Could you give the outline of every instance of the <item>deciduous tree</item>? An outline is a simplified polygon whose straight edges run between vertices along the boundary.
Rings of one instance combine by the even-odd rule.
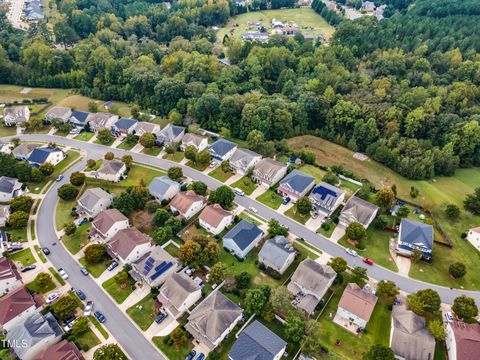
[[[462,295],[454,299],[452,310],[456,316],[463,320],[470,320],[474,318],[478,315],[478,308],[476,304],[474,299],[471,298],[464,295]]]
[[[457,262],[450,265],[448,270],[450,275],[454,278],[457,279],[462,278],[466,273],[467,272],[465,264],[464,264],[460,262]]]
[[[54,169],[54,168],[53,164],[49,163],[50,162],[45,162],[39,166],[39,169],[43,175],[48,176],[49,176],[53,173]]]
[[[308,197],[303,197],[299,199],[298,200],[296,204],[297,211],[302,215],[304,216],[309,214],[312,208],[312,204]]]
[[[235,197],[235,195],[233,191],[229,186],[223,185],[210,193],[209,199],[210,203],[218,203],[223,208],[227,209],[232,207]]]
[[[70,177],[70,183],[75,186],[79,186],[84,184],[86,176],[83,172],[73,172]]]
[[[284,329],[285,338],[290,341],[295,343],[299,343],[303,338],[304,334],[304,330],[305,326],[304,322],[300,317],[296,316],[289,316],[286,321]]]
[[[388,347],[378,344],[374,344],[376,345],[372,345],[368,352],[363,355],[363,360],[395,360],[394,352]]]
[[[17,211],[13,213],[12,213],[9,218],[8,223],[12,228],[17,229],[23,228],[27,226],[29,217],[29,214],[23,211]]]
[[[210,269],[209,274],[209,282],[213,284],[220,284],[225,278],[227,274],[227,267],[224,263],[218,262],[217,263],[213,265]]]
[[[332,267],[332,268],[337,274],[345,272],[348,267],[347,263],[345,259],[341,257],[334,257],[336,258],[332,258],[328,263],[328,265]]]
[[[34,200],[29,196],[25,195],[21,195],[14,198],[9,202],[12,212],[18,211],[22,211],[28,213],[30,212],[32,205],[33,207]]]
[[[182,168],[178,167],[172,167],[168,169],[168,173],[167,173],[169,178],[175,181],[181,181],[183,178],[183,172]]]
[[[97,139],[103,144],[108,144],[114,140],[113,136],[110,130],[105,128],[104,129],[100,129],[97,133]]]
[[[99,262],[104,259],[107,253],[107,248],[105,244],[91,244],[85,249],[84,253],[85,257],[85,261],[89,264],[95,264]]]
[[[58,195],[61,199],[66,200],[66,201],[75,199],[77,196],[79,191],[77,187],[71,184],[63,184],[57,191]]]
[[[150,133],[145,133],[140,136],[139,141],[142,146],[146,148],[151,148],[155,145],[156,141],[156,138],[154,134]]]
[[[346,234],[349,239],[356,241],[360,241],[366,238],[367,234],[365,229],[362,224],[361,224],[357,222],[352,222],[347,226],[346,230]]]

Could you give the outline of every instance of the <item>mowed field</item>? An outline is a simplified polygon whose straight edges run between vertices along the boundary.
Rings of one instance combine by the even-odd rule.
[[[234,32],[234,36],[240,39],[245,31],[258,31],[255,26],[258,21],[268,30],[270,29],[272,18],[284,22],[292,22],[296,23],[298,27],[304,35],[323,35],[326,39],[330,39],[336,29],[330,25],[318,14],[310,8],[296,8],[294,9],[288,9],[270,10],[249,12],[230,18],[226,26],[218,30],[217,39],[221,43],[225,34],[229,34],[232,29]]]
[[[412,266],[410,276],[423,280],[451,287],[463,287],[467,289],[480,289],[480,277],[474,273],[480,259],[480,253],[469,243],[461,238],[462,233],[475,226],[480,226],[480,216],[474,216],[463,209],[463,201],[467,195],[473,192],[476,187],[480,186],[480,168],[458,169],[454,177],[439,177],[428,180],[409,180],[373,160],[361,161],[354,158],[351,150],[314,136],[302,136],[293,138],[288,141],[290,147],[295,150],[304,150],[314,152],[318,163],[326,166],[341,165],[358,176],[369,180],[378,188],[396,184],[399,197],[418,203],[429,209],[435,215],[441,226],[453,242],[455,246],[451,250],[441,246],[434,246],[433,255],[434,260],[431,265],[421,262]],[[467,275],[459,280],[452,280],[448,274],[448,266],[457,260],[467,265]],[[446,204],[455,204],[462,210],[459,220],[454,222],[447,218],[444,211]],[[409,194],[411,185],[420,190],[418,198],[412,199]]]

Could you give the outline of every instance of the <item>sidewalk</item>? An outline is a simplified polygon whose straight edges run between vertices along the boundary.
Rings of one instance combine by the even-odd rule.
[[[130,151],[138,153],[139,153],[145,148],[139,143],[137,143]]]
[[[225,185],[230,185],[241,179],[244,176],[240,174],[236,174],[234,175],[228,179],[225,183]]]

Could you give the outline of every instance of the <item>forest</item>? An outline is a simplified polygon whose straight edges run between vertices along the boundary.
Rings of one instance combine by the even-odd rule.
[[[452,175],[458,167],[480,166],[480,58],[477,53],[480,47],[480,11],[475,1],[418,0],[407,7],[408,1],[380,1],[396,8],[394,15],[379,22],[372,17],[341,21],[328,47],[305,38],[300,34],[294,37],[274,36],[266,43],[243,43],[234,39],[224,39],[224,47],[215,47],[216,34],[211,25],[222,26],[231,15],[238,13],[236,2],[196,0],[175,2],[169,9],[163,3],[133,0],[57,0],[57,8],[64,20],[53,24],[53,33],[37,28],[26,34],[19,33],[7,24],[4,16],[0,16],[0,82],[32,86],[73,88],[90,97],[134,102],[144,108],[177,122],[197,122],[203,127],[244,139],[254,130],[261,132],[268,144],[280,144],[280,140],[302,134],[313,134],[362,152],[411,179],[424,179],[439,175]],[[273,8],[274,3],[255,0],[252,4]],[[223,66],[217,60],[223,57],[229,58],[231,66]]]

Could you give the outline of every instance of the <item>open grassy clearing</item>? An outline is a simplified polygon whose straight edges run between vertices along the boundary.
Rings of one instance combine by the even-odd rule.
[[[154,321],[157,314],[154,305],[155,301],[150,293],[148,295],[136,304],[126,310],[127,313],[138,326],[144,331],[146,331]]]
[[[186,165],[198,171],[204,172],[203,171],[208,168],[209,164],[208,163],[206,164],[195,163],[191,161],[188,161]]]
[[[116,138],[113,138],[108,142],[107,143],[103,142],[99,139],[97,137],[97,139],[93,141],[93,143],[102,145],[110,147],[108,146],[110,146],[114,143],[115,139]]]
[[[20,262],[22,266],[26,266],[31,265],[36,263],[36,261],[32,253],[30,248],[27,248],[20,251],[14,252],[14,253],[10,255],[10,259],[16,262]]]
[[[164,250],[168,252],[168,253],[174,257],[177,257],[178,255],[178,250],[179,248],[171,243],[165,247]]]
[[[130,117],[131,115],[130,106],[124,102],[113,101],[113,107],[109,110],[105,110],[103,106],[104,101],[100,100],[96,100],[85,96],[77,95],[67,96],[65,99],[59,101],[57,105],[60,106],[70,107],[76,110],[85,111],[89,111],[89,102],[94,102],[97,106],[99,112],[108,112],[124,117]]]
[[[26,94],[19,93],[24,88],[23,86],[7,85],[0,85],[0,103],[9,102],[20,102],[25,99],[32,99],[47,98],[51,102],[55,104],[65,98],[70,94],[70,90],[66,89],[42,88],[34,88]]]
[[[102,335],[105,338],[103,339],[107,339],[109,338],[109,334],[95,317],[92,316],[88,318],[92,323]]]
[[[130,150],[137,144],[135,143],[129,143],[125,141],[124,141],[120,143],[116,148],[124,150]]]
[[[55,219],[57,231],[63,228],[65,224],[70,222],[72,219],[71,213],[73,209],[74,208],[75,208],[77,204],[76,200],[68,200],[70,201],[64,200],[59,198],[57,205],[56,212],[56,217]]]

